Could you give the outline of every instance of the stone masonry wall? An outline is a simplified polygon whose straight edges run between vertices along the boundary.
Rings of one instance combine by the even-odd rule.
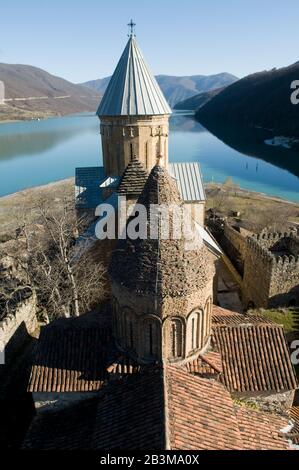
[[[101,118],[101,129],[103,156],[103,160],[107,175],[117,176],[121,176],[134,155],[138,158],[149,172],[157,162],[157,157],[161,154],[163,158],[161,164],[167,167],[168,163],[168,145],[169,123],[169,116],[163,114],[162,116],[118,117],[107,117]]]
[[[287,306],[295,304],[299,304],[299,258],[298,254],[299,241],[295,234],[291,232],[283,234],[275,233],[273,234],[264,232],[260,235],[248,239],[245,262],[244,283],[244,295],[243,297],[245,309],[250,301],[258,308],[274,308],[280,306]]]
[[[8,314],[0,323],[0,351],[5,351],[5,361],[21,347],[28,336],[36,331],[38,324],[36,314],[36,297],[34,293],[32,296],[19,303],[16,308],[15,312]]]
[[[171,332],[174,320],[178,326],[178,335],[181,339],[178,343],[179,352],[177,361],[181,362],[192,357],[197,354],[207,346],[211,328],[211,314],[213,302],[213,277],[207,284],[200,290],[196,290],[190,295],[186,297],[178,297],[174,298],[167,296],[157,302],[153,295],[140,296],[113,282],[112,287],[112,293],[114,301],[114,317],[113,326],[114,336],[121,349],[125,349],[142,362],[150,362],[151,358],[146,345],[149,339],[148,332],[151,327],[153,350],[152,355],[157,360],[170,360],[174,339]],[[192,319],[197,325],[198,347],[192,348]]]
[[[260,245],[256,243],[254,239],[250,238],[247,242],[247,248],[245,257],[245,261],[243,283],[243,304],[245,308],[250,307],[260,308],[268,306],[268,302],[271,278],[271,268],[272,259],[267,250],[264,251]]]
[[[243,260],[245,259],[247,242],[246,241],[246,237],[245,237],[235,229],[232,227],[227,223],[225,223],[224,228],[224,234],[225,236],[239,252]]]

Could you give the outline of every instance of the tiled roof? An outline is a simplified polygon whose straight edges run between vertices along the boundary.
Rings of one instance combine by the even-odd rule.
[[[163,374],[161,368],[150,368],[139,374],[127,377],[122,383],[111,384],[104,390],[105,394],[99,401],[96,417],[96,424],[92,438],[92,448],[104,450],[160,450],[164,448],[165,436],[165,428],[163,380]]]
[[[290,435],[294,435],[295,437],[292,438],[292,442],[293,440],[294,444],[299,445],[299,406],[293,406],[290,411],[290,417],[292,420],[294,425],[290,432]]]
[[[92,392],[100,390],[109,379],[115,375],[125,376],[140,373],[141,367],[127,356],[119,353],[113,345],[110,324],[110,310],[103,306],[101,314],[94,313],[86,314],[74,319],[61,319],[43,328],[40,336],[33,361],[28,389],[31,392]]]
[[[215,317],[228,317],[226,316],[233,317],[241,317],[242,315],[240,313],[234,312],[230,310],[214,305],[213,304],[212,316]]]
[[[149,175],[145,169],[140,161],[134,156],[125,170],[121,178],[118,188],[118,192],[122,194],[129,195],[134,195],[139,196],[143,190],[145,184]]]
[[[33,419],[23,443],[23,449],[29,450],[33,449],[38,450],[77,450],[79,449],[86,450],[90,448],[90,441],[94,430],[95,420],[98,404],[98,398],[93,398],[68,407],[64,409],[55,410],[45,413],[37,413]]]
[[[222,373],[222,361],[221,356],[218,352],[210,351],[203,355],[199,355],[195,360],[186,363],[186,368],[188,372],[195,374],[205,375],[206,374],[218,374]]]
[[[172,112],[155,78],[150,71],[145,61],[135,38],[131,37],[128,42],[102,99],[97,112],[98,117],[107,116],[119,116],[123,115],[127,116],[146,115],[164,115],[171,114]]]
[[[95,391],[100,389],[107,378],[107,372],[105,368],[110,335],[110,330],[92,327],[86,328],[61,328],[52,326],[43,328],[41,334],[38,344],[36,356],[32,368],[28,390],[31,392],[62,392]]]
[[[253,324],[276,325],[276,323],[271,320],[261,316],[255,315],[248,315],[242,314],[225,309],[214,305],[212,315],[212,323],[218,326],[223,325],[227,325],[234,326],[232,325]]]
[[[46,449],[60,449],[135,450],[162,450],[165,446],[163,375],[160,368],[148,368],[143,372],[130,376],[120,381],[113,381],[104,388],[96,400],[89,400],[74,407],[54,413],[42,413],[35,418],[30,428],[24,443],[24,448]]]
[[[92,392],[100,389],[108,378],[107,367],[111,352],[110,309],[104,305],[101,313],[91,312],[80,317],[66,319],[62,318],[42,328],[33,360],[32,368],[29,382],[28,391],[33,392]]]
[[[167,375],[169,426],[169,436],[170,448],[173,450],[228,450],[230,449],[241,450],[243,445],[236,417],[234,413],[232,401],[230,395],[220,383],[203,379],[187,373],[181,369],[172,366],[167,368]]]
[[[186,202],[192,202],[205,201],[206,199],[202,176],[199,163],[194,163],[186,162],[184,163],[173,163],[169,164],[168,169],[170,174],[175,178],[179,192],[182,198]]]
[[[24,448],[43,449],[87,449],[110,450],[182,450],[267,449],[288,449],[288,436],[280,432],[289,423],[287,419],[249,409],[244,409],[234,405],[229,393],[222,384],[214,380],[207,380],[188,373],[183,368],[172,366],[142,367],[139,372],[108,383],[99,393],[97,398],[85,401],[64,410],[38,414],[32,423],[24,443]]]
[[[236,406],[235,411],[243,443],[244,450],[290,450],[290,445],[287,439],[283,434],[282,430],[288,426],[289,420],[285,417],[279,416],[272,413],[258,411],[242,406]]]
[[[297,383],[284,334],[283,328],[278,326],[273,325],[245,323],[237,325],[213,325],[213,343],[222,356],[223,370],[222,380],[228,389],[232,392],[277,391],[293,390],[297,388]]]

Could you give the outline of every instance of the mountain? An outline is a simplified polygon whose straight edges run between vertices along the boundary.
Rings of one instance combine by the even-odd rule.
[[[196,111],[198,109],[203,106],[215,96],[224,90],[227,87],[222,87],[216,89],[201,93],[191,97],[185,100],[181,101],[174,106],[174,109],[179,110],[192,110]]]
[[[98,92],[93,91],[86,87],[72,83],[59,77],[54,76],[41,69],[32,66],[7,64],[0,63],[0,80],[5,84],[5,100],[4,105],[0,105],[0,119],[22,119],[51,116],[56,115],[64,115],[83,112],[95,112],[102,96]]]
[[[290,66],[278,69],[252,74],[227,87],[208,102],[197,111],[196,115],[200,122],[205,125],[213,121],[230,123],[254,127],[261,127],[267,129],[271,129],[276,135],[299,136],[299,105],[295,105],[291,103],[291,83],[299,78],[299,62]]]
[[[219,74],[207,76],[201,75],[177,77],[179,76],[159,75],[156,78],[167,100],[172,107],[179,102],[197,94],[229,85],[238,80],[238,78],[228,73],[219,73]],[[102,94],[104,93],[111,77],[107,77],[105,78],[86,82],[81,84],[97,91]]]

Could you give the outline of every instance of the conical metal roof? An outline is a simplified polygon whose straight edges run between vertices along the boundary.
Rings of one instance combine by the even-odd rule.
[[[99,117],[106,116],[125,116],[148,115],[160,115],[171,114],[172,112],[156,80],[150,71],[146,63],[134,37],[131,36],[122,55],[98,109],[97,114]]]

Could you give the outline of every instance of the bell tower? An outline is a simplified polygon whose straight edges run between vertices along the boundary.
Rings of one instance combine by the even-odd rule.
[[[132,20],[129,24],[130,31],[128,42],[115,70],[100,104],[97,113],[101,123],[100,126],[104,167],[107,176],[121,176],[127,166],[135,156],[149,173],[155,165],[159,156],[160,164],[166,167],[168,166],[168,149],[169,117],[172,112],[156,80],[146,63],[135,38],[135,25]]]

